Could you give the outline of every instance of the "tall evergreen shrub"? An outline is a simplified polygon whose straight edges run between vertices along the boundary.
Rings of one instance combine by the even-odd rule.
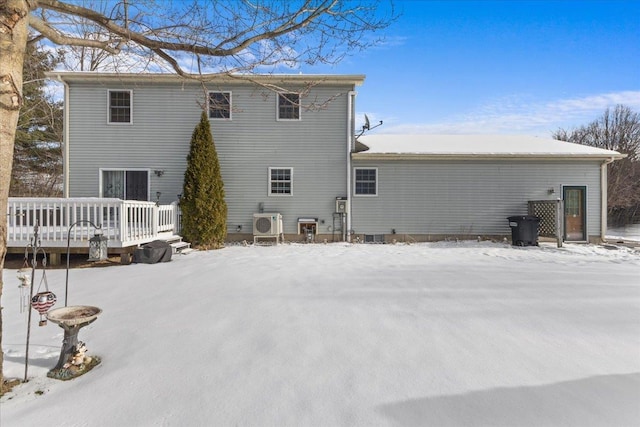
[[[220,248],[224,243],[227,228],[226,224],[227,210],[223,183],[218,159],[207,115],[203,112],[199,123],[194,130],[190,145],[190,151],[187,157],[187,168],[184,176],[183,191],[180,205],[182,212],[182,234],[185,239],[197,247],[208,249],[213,248]]]

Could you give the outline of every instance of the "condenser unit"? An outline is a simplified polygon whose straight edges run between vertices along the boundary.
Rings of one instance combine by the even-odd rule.
[[[283,232],[282,215],[278,213],[255,213],[253,216],[253,233],[255,237],[275,237],[280,236]]]

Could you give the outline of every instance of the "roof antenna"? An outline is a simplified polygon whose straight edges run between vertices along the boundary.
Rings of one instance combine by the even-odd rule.
[[[367,115],[365,113],[364,115],[365,119],[365,123],[362,127],[362,129],[360,133],[355,137],[358,138],[364,134],[365,132],[380,126],[384,123],[381,119],[377,125],[373,126],[370,125],[370,121]]]

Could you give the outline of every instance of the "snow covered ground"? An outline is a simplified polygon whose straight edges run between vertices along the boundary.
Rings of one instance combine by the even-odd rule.
[[[32,317],[29,380],[1,399],[1,426],[542,426],[637,426],[640,422],[640,272],[640,251],[627,248],[609,249],[591,244],[518,248],[501,243],[445,242],[413,245],[287,244],[272,247],[238,246],[175,257],[170,263],[70,270],[69,305],[96,305],[104,310],[97,320],[79,333],[92,355],[100,355],[103,363],[85,375],[67,383],[47,378],[45,373],[57,363],[63,332],[57,325],[37,327],[37,314]],[[19,313],[19,291],[15,270],[4,270],[4,327],[5,375],[20,378],[24,375],[26,316]],[[50,270],[46,276],[62,307],[64,300],[64,270]]]
[[[640,243],[640,223],[636,224],[629,224],[625,226],[619,227],[609,228],[606,233],[607,239],[612,240],[620,239],[625,240],[632,240]]]

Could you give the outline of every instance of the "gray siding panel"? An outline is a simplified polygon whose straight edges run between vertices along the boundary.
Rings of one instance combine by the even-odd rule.
[[[276,121],[276,94],[260,87],[244,84],[226,84],[209,90],[232,91],[232,121],[211,120],[212,133],[221,165],[228,207],[228,221],[230,233],[240,224],[244,232],[252,232],[252,213],[258,212],[258,204],[263,203],[266,211],[283,213],[285,233],[297,233],[297,217],[311,216],[326,220],[327,227],[331,222],[335,198],[346,195],[347,93],[353,86],[320,85],[313,87],[303,100],[302,121]],[[204,91],[199,85],[163,83],[124,85],[115,79],[102,85],[73,83],[70,87],[70,156],[69,160],[70,182],[69,197],[95,196],[99,195],[99,168],[140,168],[165,170],[162,178],[150,173],[150,198],[154,201],[156,192],[161,191],[161,203],[173,202],[182,191],[182,184],[191,135],[199,119],[205,99]],[[133,91],[133,124],[107,124],[107,89],[127,89]],[[268,196],[268,168],[277,166],[294,168],[293,196]],[[309,103],[331,99],[324,109],[304,109]],[[325,225],[319,232],[329,232]]]
[[[398,234],[445,235],[509,235],[510,230],[506,216],[527,214],[527,201],[561,198],[561,185],[587,185],[587,231],[590,236],[597,236],[600,232],[600,163],[592,161],[583,162],[503,161],[366,161],[356,160],[353,167],[376,167],[378,171],[378,197],[353,196],[352,205],[352,230],[358,234],[390,234],[393,228]],[[547,193],[552,187],[556,194]]]

